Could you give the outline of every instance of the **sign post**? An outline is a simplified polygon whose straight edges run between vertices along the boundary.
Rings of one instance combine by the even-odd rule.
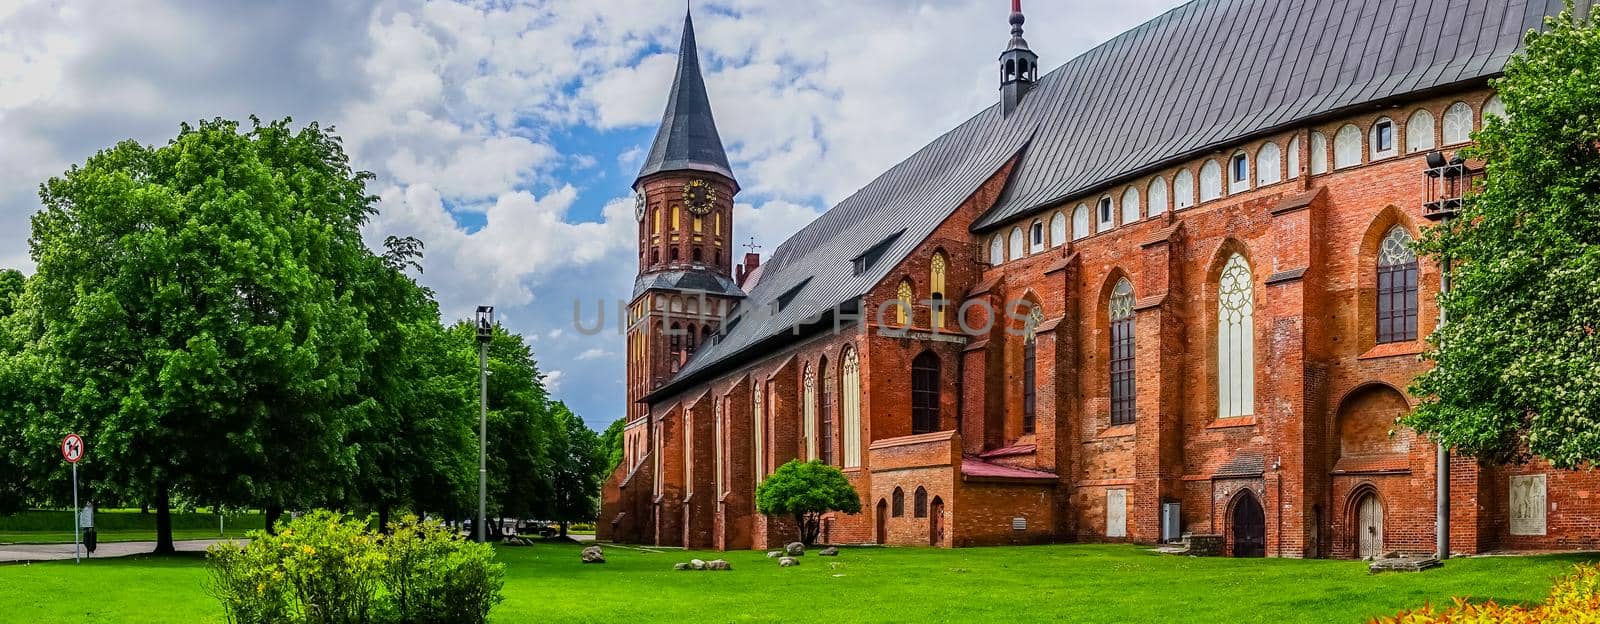
[[[68,434],[61,443],[61,451],[64,459],[72,465],[73,491],[73,508],[74,534],[74,551],[75,563],[81,563],[81,542],[79,514],[77,463],[82,459],[85,450],[82,438],[76,434]]]

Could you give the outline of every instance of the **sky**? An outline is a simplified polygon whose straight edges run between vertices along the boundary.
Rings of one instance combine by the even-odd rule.
[[[187,120],[257,117],[333,126],[359,169],[374,172],[380,212],[363,232],[373,246],[389,235],[417,236],[427,245],[420,281],[437,292],[445,322],[469,316],[478,304],[496,305],[500,320],[529,339],[554,397],[563,400],[598,431],[622,415],[625,401],[623,343],[615,318],[638,270],[630,188],[664,110],[686,6],[681,0],[547,0],[543,1],[297,0],[145,0],[138,2],[0,0],[0,266],[33,272],[26,241],[40,183],[122,139],[161,145]],[[1009,39],[1007,0],[696,0],[694,6],[697,39],[716,120],[741,188],[734,212],[735,241],[756,240],[767,254],[796,230],[926,143],[998,100],[998,56]],[[1179,0],[1027,0],[1027,39],[1045,67],[1053,67],[1179,4]],[[575,302],[590,326],[602,301],[610,319],[600,334],[579,332],[574,322]]]

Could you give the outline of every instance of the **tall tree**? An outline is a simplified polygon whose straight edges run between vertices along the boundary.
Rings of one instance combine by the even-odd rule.
[[[83,468],[96,485],[153,501],[157,514],[158,552],[172,551],[169,505],[178,492],[205,503],[281,506],[339,499],[355,470],[355,449],[345,444],[357,405],[354,396],[370,340],[353,288],[371,252],[362,245],[359,228],[373,212],[375,198],[365,193],[370,174],[352,171],[338,138],[314,124],[294,132],[286,120],[249,126],[219,119],[183,127],[175,139],[160,148],[124,141],[43,184],[43,211],[34,217],[30,248],[38,269],[33,284],[40,310],[38,337],[29,347],[58,389],[39,425],[29,429],[28,445],[51,445],[65,430],[84,433],[91,449]]]
[[[14,311],[16,299],[21,296],[25,282],[25,277],[21,272],[14,269],[0,269],[0,319],[10,316]]]
[[[626,424],[626,418],[619,418],[611,423],[601,435],[601,445],[605,461],[605,469],[602,476],[602,480],[608,475],[616,470],[617,466],[622,463],[624,446],[623,436]]]
[[[560,522],[560,535],[565,538],[570,522],[592,521],[599,515],[598,497],[604,476],[605,461],[598,436],[574,413],[562,402],[556,402],[550,407],[559,435],[554,456],[553,477],[554,500],[549,518]]]
[[[28,367],[20,352],[27,339],[25,325],[17,308],[23,301],[24,278],[19,271],[0,269],[0,515],[12,514],[22,510],[29,495],[29,452],[22,435],[32,382],[28,375]]]
[[[1405,422],[1466,453],[1499,460],[1516,459],[1528,453],[1549,459],[1557,467],[1571,467],[1600,462],[1600,80],[1600,32],[1592,23],[1575,21],[1569,6],[1544,34],[1530,35],[1524,52],[1509,62],[1504,77],[1495,82],[1509,117],[1489,119],[1468,156],[1484,160],[1488,172],[1481,192],[1470,195],[1457,218],[1427,232],[1419,247],[1435,260],[1454,259],[1454,288],[1440,300],[1449,322],[1432,336],[1426,358],[1436,365],[1416,380],[1413,390],[1424,402]]]

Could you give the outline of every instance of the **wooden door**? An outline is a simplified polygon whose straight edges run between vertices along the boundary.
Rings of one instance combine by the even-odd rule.
[[[880,545],[887,544],[888,538],[887,524],[889,515],[887,501],[881,499],[877,505],[875,517],[876,523],[876,543]]]
[[[1233,557],[1265,557],[1265,523],[1264,512],[1257,498],[1250,491],[1242,492],[1235,504],[1232,516],[1233,550]]]
[[[930,544],[934,546],[939,546],[943,544],[944,540],[944,504],[941,497],[935,497],[933,500],[929,510],[930,526]]]
[[[1381,556],[1383,548],[1383,511],[1382,506],[1375,495],[1369,493],[1362,498],[1357,509],[1357,524],[1358,538],[1357,557],[1364,558]]]

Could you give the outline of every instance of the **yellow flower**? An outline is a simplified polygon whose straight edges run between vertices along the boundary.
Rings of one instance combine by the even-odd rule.
[[[301,547],[301,549],[304,554],[309,555],[315,554],[316,551],[314,547],[307,545]]]

